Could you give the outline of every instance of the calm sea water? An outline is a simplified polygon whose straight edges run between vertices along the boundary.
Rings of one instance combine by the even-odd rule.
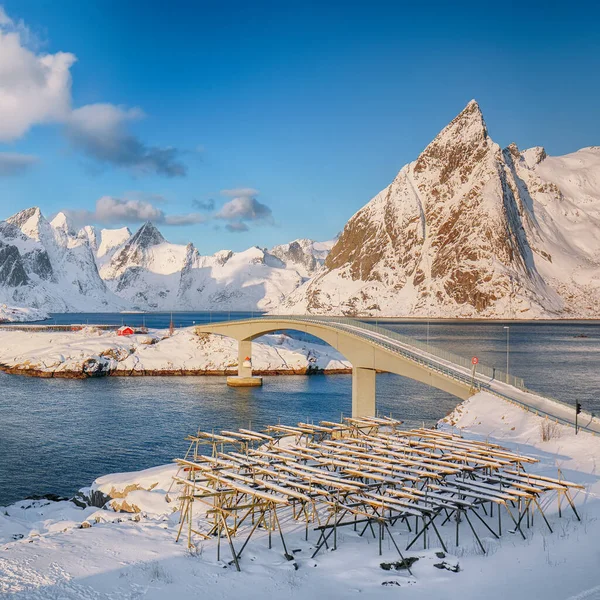
[[[351,378],[347,376],[285,376],[265,378],[263,388],[243,389],[227,388],[222,377],[154,378],[115,378],[72,380],[23,378],[0,373],[0,506],[30,495],[49,493],[69,495],[101,475],[119,471],[136,470],[168,462],[186,452],[185,436],[199,429],[259,427],[276,422],[294,423],[300,420],[338,419],[351,411]],[[569,402],[579,399],[587,409],[600,415],[600,322],[589,323],[510,323],[510,372],[523,377],[528,387]],[[430,425],[453,409],[458,400],[442,392],[394,375],[380,374],[377,378],[378,410],[404,420],[407,426]],[[506,367],[506,331],[501,323],[430,323],[429,343],[466,356],[477,355],[483,363],[502,369]],[[155,314],[53,315],[57,323],[125,323],[168,327],[170,313]],[[177,326],[229,318],[229,313],[173,313],[173,320]],[[428,335],[426,322],[395,323],[384,326],[424,341]],[[231,318],[245,315],[231,312]]]

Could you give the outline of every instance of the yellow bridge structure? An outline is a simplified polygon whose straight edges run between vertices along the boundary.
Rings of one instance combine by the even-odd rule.
[[[238,341],[238,378],[251,384],[252,374],[251,358],[253,340],[266,334],[286,330],[300,331],[320,339],[339,351],[352,364],[352,417],[372,416],[376,415],[376,373],[381,372],[392,373],[415,380],[446,392],[463,400],[480,391],[485,390],[539,414],[569,425],[575,424],[573,407],[526,389],[523,379],[481,364],[473,365],[471,360],[379,326],[353,319],[341,317],[295,316],[268,316],[198,325],[196,331],[232,337]],[[600,434],[600,421],[590,415],[580,417],[582,428]]]

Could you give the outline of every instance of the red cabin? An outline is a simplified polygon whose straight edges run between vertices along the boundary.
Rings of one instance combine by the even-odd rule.
[[[128,326],[121,326],[117,331],[117,335],[120,336],[127,336],[132,335],[135,333],[132,327]]]

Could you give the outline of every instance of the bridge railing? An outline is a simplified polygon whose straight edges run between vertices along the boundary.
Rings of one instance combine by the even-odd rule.
[[[378,336],[386,337],[407,346],[406,350],[416,349],[426,355],[449,362],[470,370],[472,367],[471,360],[459,355],[380,326],[345,317],[311,316],[285,315],[266,315],[259,318],[264,319],[271,319],[276,320],[281,318],[315,323],[326,322],[349,326],[356,330],[362,330]],[[502,370],[493,368],[479,363],[476,369],[476,375],[487,377],[491,380],[494,379],[521,389],[525,389],[524,379],[506,373]],[[415,358],[420,355],[413,351],[410,358]]]
[[[493,369],[481,364],[477,365],[476,378],[474,382],[469,374],[459,370],[455,366],[460,366],[470,370],[472,366],[469,359],[382,327],[345,317],[284,315],[263,315],[257,318],[268,320],[277,320],[286,319],[316,324],[326,322],[344,327],[348,332],[364,338],[381,347],[400,354],[416,362],[456,380],[480,390],[485,390],[516,404],[535,414],[546,417],[569,426],[574,426],[573,421],[547,412],[520,399],[504,393],[491,385],[494,381],[511,385],[525,392],[542,397],[569,408],[574,408],[565,402],[526,387],[522,378],[508,375],[500,369]],[[592,413],[582,414],[583,419],[589,419],[589,424],[581,423],[578,428],[596,435],[598,431],[590,425],[599,421]],[[453,364],[447,366],[442,362],[432,361],[431,357]],[[489,378],[488,382],[481,379],[482,375]],[[410,349],[415,348],[421,352],[416,352]]]

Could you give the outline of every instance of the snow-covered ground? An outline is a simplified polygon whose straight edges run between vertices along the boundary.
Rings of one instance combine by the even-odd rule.
[[[0,304],[0,322],[19,322],[36,321],[45,319],[49,316],[43,310],[31,308],[10,306],[5,304]]]
[[[116,331],[105,331],[86,326],[82,331],[73,332],[25,331],[0,331],[0,362],[5,368],[42,373],[69,374],[101,374],[115,371],[120,374],[148,372],[171,372],[175,371],[214,372],[231,371],[237,369],[238,354],[237,342],[230,338],[206,334],[196,335],[194,328],[177,329],[171,338],[166,330],[152,330],[146,335],[118,336]],[[256,372],[304,372],[309,369],[330,371],[347,370],[351,366],[341,355],[329,346],[296,340],[284,334],[273,334],[262,337],[253,344],[253,367]]]
[[[600,597],[600,487],[597,463],[600,458],[600,438],[583,433],[575,436],[573,429],[558,426],[552,440],[541,442],[541,418],[483,392],[460,405],[440,427],[461,432],[466,438],[485,439],[540,459],[528,470],[555,477],[559,467],[565,478],[587,486],[574,497],[583,521],[577,522],[569,511],[559,520],[554,499],[543,506],[555,533],[549,533],[540,518],[526,533],[528,539],[506,532],[499,541],[484,537],[487,555],[482,555],[466,534],[457,549],[451,542],[445,562],[459,566],[459,573],[435,568],[437,547],[405,553],[419,559],[412,567],[414,577],[402,571],[384,571],[379,563],[397,560],[397,553],[386,537],[381,558],[374,539],[346,530],[338,532],[338,551],[321,552],[313,561],[310,556],[315,534],[306,543],[302,529],[285,519],[286,542],[295,560],[285,561],[279,539],[269,551],[265,532],[257,533],[243,555],[240,573],[215,560],[216,539],[202,542],[193,554],[175,540],[177,522],[176,501],[167,502],[167,492],[175,466],[169,465],[134,473],[101,476],[85,493],[100,492],[114,497],[107,509],[79,508],[69,502],[25,501],[0,509],[0,596],[13,599],[59,599],[196,598],[303,598],[393,597],[470,599],[543,598],[547,600],[594,600]],[[140,512],[114,512],[127,503],[126,509]]]

